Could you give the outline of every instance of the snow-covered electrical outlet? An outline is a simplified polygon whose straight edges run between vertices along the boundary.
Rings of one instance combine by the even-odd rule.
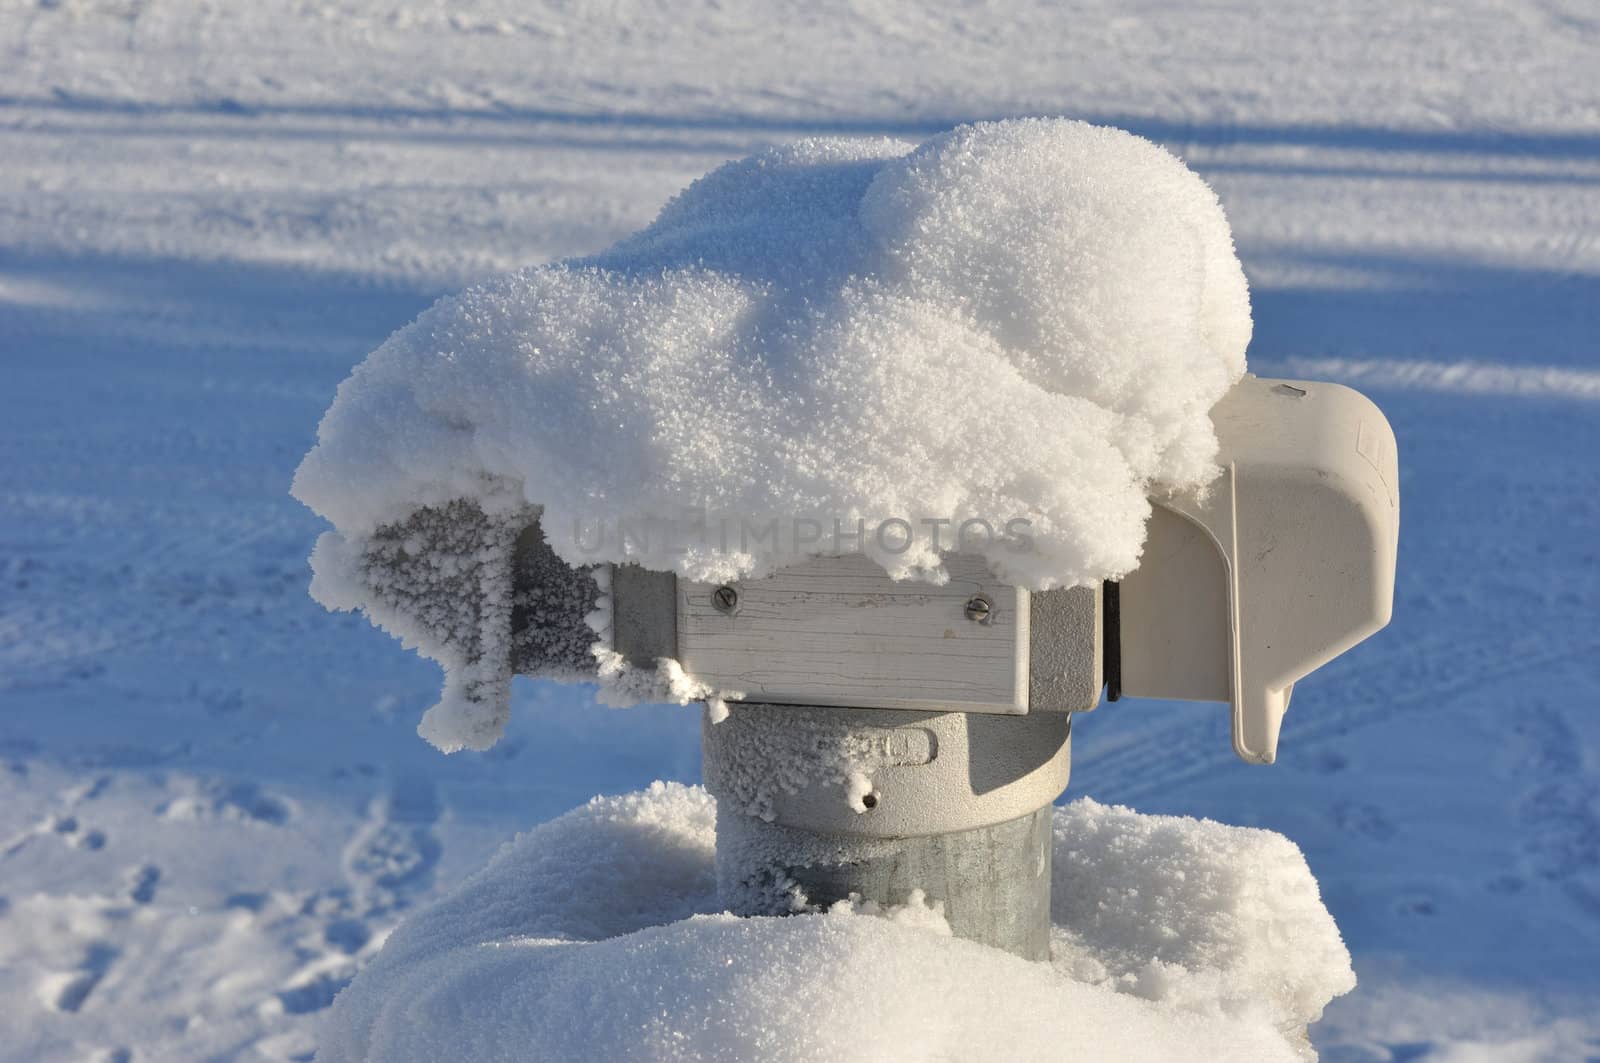
[[[723,585],[693,583],[624,566],[615,570],[615,649],[642,665],[671,655],[700,681],[756,701],[802,705],[1016,714],[1092,709],[1101,696],[1103,655],[1120,694],[1230,703],[1234,751],[1246,761],[1271,764],[1294,683],[1385,625],[1391,614],[1398,532],[1398,477],[1394,434],[1382,412],[1363,395],[1337,384],[1246,377],[1212,410],[1223,474],[1203,492],[1157,497],[1140,566],[1116,586],[1115,610],[1103,610],[1101,588],[1030,593],[998,582],[978,556],[950,556],[948,584],[895,582],[863,555],[814,559],[762,579]]]
[[[1212,411],[1222,473],[1205,491],[1156,497],[1140,565],[1106,595],[1099,586],[1030,593],[997,580],[980,556],[950,555],[945,585],[894,580],[864,555],[814,558],[762,579],[722,584],[697,583],[631,566],[613,566],[610,577],[613,648],[636,667],[650,668],[669,657],[707,688],[740,693],[747,701],[797,705],[1006,714],[1085,711],[1094,707],[1108,678],[1118,694],[1225,702],[1231,706],[1233,746],[1243,760],[1271,764],[1294,683],[1385,625],[1391,614],[1398,533],[1398,478],[1395,437],[1381,410],[1359,393],[1336,384],[1244,377]]]

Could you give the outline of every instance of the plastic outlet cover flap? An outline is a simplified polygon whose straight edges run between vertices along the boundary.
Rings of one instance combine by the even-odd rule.
[[[1121,582],[1121,681],[1125,695],[1230,702],[1234,751],[1246,761],[1271,764],[1294,683],[1384,626],[1391,616],[1399,522],[1397,451],[1393,432],[1381,411],[1362,394],[1338,384],[1245,377],[1213,410],[1223,474],[1204,494],[1158,498],[1141,565]]]

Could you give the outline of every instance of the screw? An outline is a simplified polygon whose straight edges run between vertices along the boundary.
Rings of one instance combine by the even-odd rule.
[[[980,623],[986,623],[991,616],[992,606],[989,600],[982,596],[975,596],[966,603],[965,614],[968,619]]]
[[[728,613],[734,610],[738,602],[738,593],[731,585],[723,585],[714,590],[711,597],[714,607],[720,611]]]

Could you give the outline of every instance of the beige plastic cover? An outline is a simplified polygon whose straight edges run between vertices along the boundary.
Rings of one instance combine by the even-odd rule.
[[[1140,567],[1121,583],[1121,686],[1126,695],[1230,702],[1234,751],[1250,763],[1273,763],[1282,720],[1295,682],[1386,625],[1391,617],[1399,518],[1397,453],[1393,431],[1381,411],[1366,396],[1338,384],[1246,377],[1213,410],[1224,475],[1204,494],[1158,498]]]

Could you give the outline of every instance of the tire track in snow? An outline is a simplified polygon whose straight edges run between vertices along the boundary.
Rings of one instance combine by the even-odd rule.
[[[1472,640],[1438,638],[1421,645],[1414,641],[1378,658],[1364,660],[1360,672],[1326,678],[1340,680],[1347,694],[1339,708],[1310,717],[1293,718],[1283,734],[1286,741],[1311,750],[1324,740],[1391,719],[1398,714],[1436,706],[1442,699],[1520,674],[1546,671],[1558,662],[1600,656],[1600,640],[1572,641],[1544,652],[1507,657],[1504,633],[1487,632]],[[1097,788],[1120,803],[1134,803],[1206,777],[1234,758],[1223,726],[1219,742],[1217,718],[1227,720],[1225,705],[1193,706],[1198,716],[1168,726],[1142,731],[1115,747],[1077,758],[1083,771],[1093,774]],[[1424,669],[1417,682],[1407,682],[1409,669]]]
[[[1515,809],[1525,828],[1521,846],[1533,874],[1560,885],[1570,899],[1589,915],[1600,919],[1600,788],[1585,772],[1583,742],[1562,714],[1545,703],[1524,706],[1510,726],[1527,750],[1523,771],[1539,781],[1521,794]]]

